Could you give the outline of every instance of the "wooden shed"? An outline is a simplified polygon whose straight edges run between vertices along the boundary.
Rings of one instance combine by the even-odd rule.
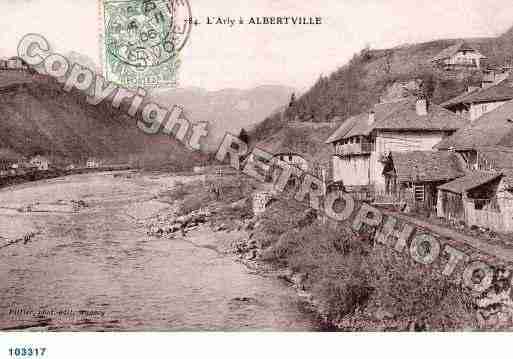
[[[475,171],[463,177],[438,187],[438,196],[437,215],[453,221],[463,221],[469,226],[475,225],[480,227],[487,228],[500,232],[509,232],[513,231],[513,183],[510,177],[498,172],[487,172]]]
[[[413,151],[411,152],[392,152],[385,161],[383,174],[385,178],[385,190],[386,194],[397,201],[404,201],[413,202],[417,205],[435,211],[437,200],[437,186],[464,176],[463,170],[455,153],[447,152],[419,151]]]

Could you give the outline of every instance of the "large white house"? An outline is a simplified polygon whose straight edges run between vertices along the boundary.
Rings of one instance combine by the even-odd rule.
[[[345,121],[328,139],[325,143],[332,144],[334,151],[332,156],[333,166],[333,181],[342,182],[346,188],[363,186],[377,190],[385,190],[386,182],[384,174],[384,167],[390,152],[423,151],[433,151],[433,147],[446,137],[450,135],[460,128],[466,125],[467,120],[437,105],[430,104],[424,99],[407,99],[396,102],[377,104],[368,112],[354,116]]]

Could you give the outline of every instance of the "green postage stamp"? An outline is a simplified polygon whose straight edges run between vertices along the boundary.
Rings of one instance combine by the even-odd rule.
[[[176,87],[178,71],[180,66],[180,53],[189,38],[191,27],[191,10],[188,0],[98,0],[101,26],[100,42],[103,73],[107,80],[123,86],[131,88],[142,87]]]

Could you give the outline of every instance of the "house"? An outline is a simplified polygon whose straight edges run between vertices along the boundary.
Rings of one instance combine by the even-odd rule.
[[[92,157],[87,160],[86,165],[87,168],[99,168],[101,165],[101,163],[99,159]]]
[[[509,232],[513,231],[513,181],[511,176],[506,176],[502,173],[496,172],[473,171],[467,175],[445,184],[438,187],[437,216],[456,222],[463,222],[469,226],[473,225],[489,229],[500,232]]]
[[[507,102],[501,106],[465,126],[449,137],[444,139],[435,146],[438,150],[451,150],[460,154],[466,162],[467,169],[472,170],[500,170],[510,167],[513,162],[511,155],[513,151],[513,100]],[[491,161],[495,163],[495,166],[490,166]]]
[[[513,81],[509,78],[494,85],[484,88],[478,88],[464,93],[441,104],[441,106],[449,110],[466,117],[471,121],[474,121],[483,115],[494,110],[509,101],[513,99]]]
[[[29,163],[34,167],[35,167],[40,171],[47,171],[49,168],[49,161],[46,157],[39,155],[36,156],[30,159]]]
[[[439,187],[437,214],[450,220],[463,222],[469,226],[474,225],[491,229],[502,232],[513,231],[513,198],[512,194],[513,182],[513,100],[485,114],[465,127],[459,130],[452,136],[443,140],[435,147],[440,150],[450,151],[459,155],[464,162],[466,176],[455,180]]]
[[[443,184],[465,175],[458,155],[452,152],[416,151],[410,152],[392,152],[386,160],[383,172],[385,179],[385,192],[390,202],[402,201],[429,209],[435,210],[437,201],[437,187]]]
[[[351,117],[340,126],[325,142],[333,146],[332,163],[334,181],[342,181],[345,187],[364,190],[385,191],[386,183],[384,175],[384,165],[390,152],[433,151],[433,147],[443,139],[467,124],[465,119],[435,104],[429,104],[427,100],[420,98],[403,100],[392,103],[377,104],[368,112]]]
[[[464,41],[461,41],[456,44],[445,49],[432,59],[431,62],[447,70],[466,69],[481,69],[483,61],[487,58],[473,47]]]
[[[326,181],[331,180],[331,172],[329,159],[330,151],[324,143],[324,139],[336,128],[337,123],[318,123],[298,122],[290,121],[281,130],[266,139],[254,144],[254,147],[273,155],[273,158],[287,163]]]

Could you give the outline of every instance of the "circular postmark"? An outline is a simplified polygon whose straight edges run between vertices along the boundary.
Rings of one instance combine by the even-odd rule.
[[[191,29],[191,21],[192,15],[188,0],[133,0],[121,2],[114,1],[106,3],[105,32],[106,55],[113,61],[131,66],[137,71],[144,71],[151,67],[158,67],[175,59],[179,51],[183,49],[189,37]]]

